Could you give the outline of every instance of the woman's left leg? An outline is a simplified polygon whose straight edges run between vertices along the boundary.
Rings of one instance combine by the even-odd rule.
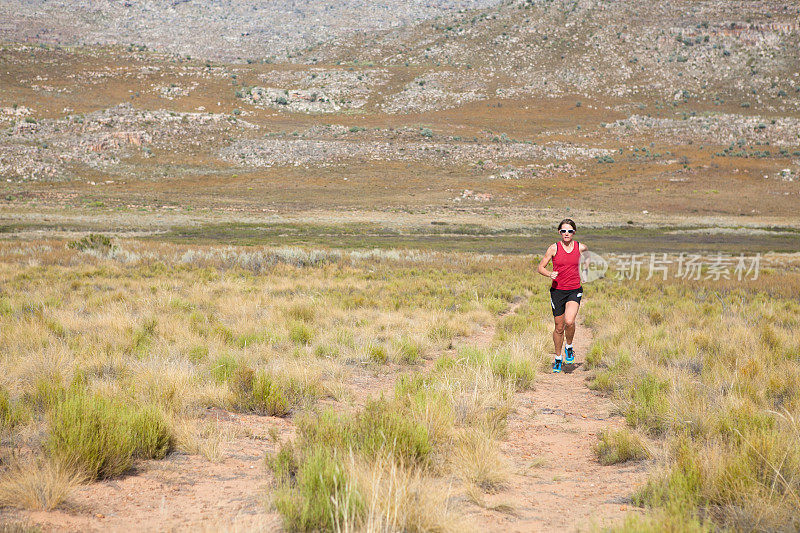
[[[567,301],[564,317],[564,331],[566,344],[572,345],[575,332],[575,323],[580,304],[575,301]]]

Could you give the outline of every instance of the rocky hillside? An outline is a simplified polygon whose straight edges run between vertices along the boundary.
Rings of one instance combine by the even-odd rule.
[[[67,0],[45,3],[10,0],[0,5],[0,31],[4,37],[41,42],[0,44],[0,203],[47,200],[82,205],[144,206],[170,198],[177,204],[226,206],[232,209],[305,206],[398,208],[479,205],[483,208],[567,204],[559,192],[568,190],[599,209],[624,209],[641,213],[720,213],[737,216],[796,215],[800,195],[800,34],[796,2],[685,2],[569,0],[360,5],[354,0],[329,8],[298,2],[289,10],[285,5],[204,3],[92,2],[89,9]],[[46,44],[96,41],[140,44],[77,47]],[[203,52],[210,57],[243,57],[249,61],[202,60]],[[261,17],[270,9],[281,17]]]
[[[715,103],[735,95],[744,107],[762,102],[775,111],[800,110],[800,6],[794,2],[762,1],[705,1],[683,2],[584,0],[515,0],[490,8],[445,16],[434,21],[360,36],[338,46],[321,46],[304,52],[298,60],[309,62],[354,61],[390,65],[419,65],[431,71],[410,83],[407,92],[425,101],[424,87],[474,94],[492,94],[507,97],[577,94],[624,98],[650,97],[668,101],[696,99]]]
[[[179,54],[219,60],[244,60],[283,59],[293,50],[356,32],[389,28],[454,11],[484,7],[494,4],[497,0],[417,0],[397,2],[374,2],[366,0],[347,0],[331,3],[302,0],[260,0],[244,2],[232,0],[93,0],[89,2],[78,0],[4,0],[0,5],[0,40],[62,44],[134,44]]]

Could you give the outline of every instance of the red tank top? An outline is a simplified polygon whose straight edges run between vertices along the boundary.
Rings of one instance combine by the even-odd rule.
[[[559,272],[557,276],[552,282],[551,287],[556,289],[565,290],[578,289],[581,285],[579,269],[580,253],[579,242],[573,241],[572,251],[568,253],[565,251],[561,242],[556,242],[557,252],[552,258],[553,271]]]

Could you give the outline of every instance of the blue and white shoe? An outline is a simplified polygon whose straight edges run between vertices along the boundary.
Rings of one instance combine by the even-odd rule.
[[[562,369],[562,360],[560,359],[555,359],[554,364],[553,362],[552,372],[555,373],[560,373]]]
[[[574,363],[575,358],[574,357],[574,351],[572,347],[567,348],[566,346],[565,349],[565,363],[570,364]]]

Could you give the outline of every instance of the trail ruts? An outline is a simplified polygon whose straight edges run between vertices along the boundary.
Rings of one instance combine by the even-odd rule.
[[[485,495],[485,508],[479,509],[474,516],[479,531],[580,531],[617,522],[634,509],[629,502],[630,494],[646,479],[647,463],[636,462],[607,466],[601,465],[593,452],[600,430],[624,427],[624,417],[614,413],[614,406],[609,398],[588,388],[583,361],[592,340],[591,330],[584,326],[579,315],[574,342],[576,361],[561,373],[538,372],[533,390],[517,394],[517,411],[510,416],[507,434],[500,447],[511,463],[513,473],[506,487],[495,494]],[[481,336],[481,343],[489,343],[494,333],[488,329]],[[507,313],[515,312],[521,301],[511,306]]]

